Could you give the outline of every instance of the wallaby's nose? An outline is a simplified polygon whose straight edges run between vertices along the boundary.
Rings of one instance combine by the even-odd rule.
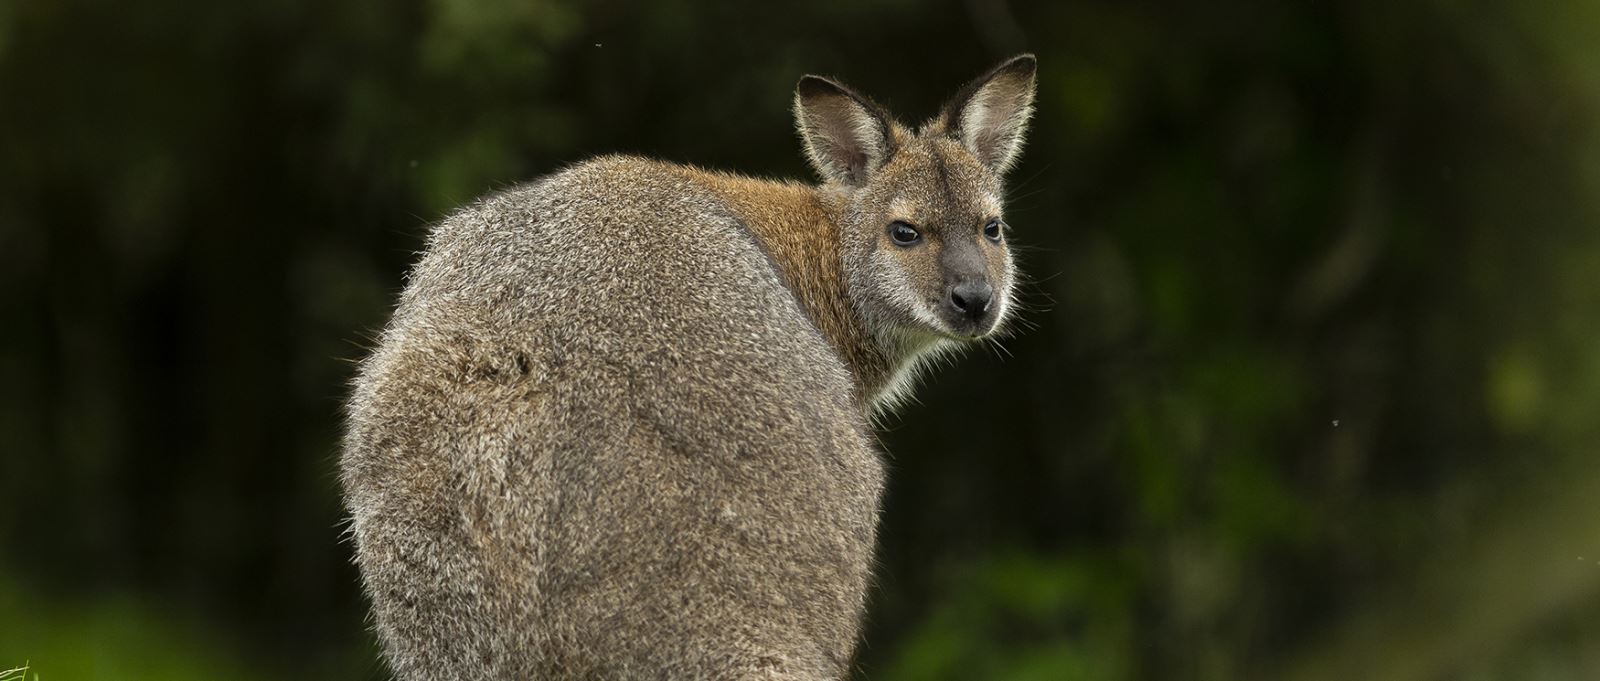
[[[983,280],[961,282],[950,289],[950,300],[954,307],[963,314],[972,319],[979,319],[987,310],[992,298],[992,287]]]

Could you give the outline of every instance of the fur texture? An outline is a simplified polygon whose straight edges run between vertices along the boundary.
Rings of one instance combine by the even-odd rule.
[[[809,76],[797,87],[796,120],[823,185],[764,181],[631,157],[598,158],[463,208],[437,226],[374,353],[361,365],[351,403],[341,470],[358,559],[387,661],[400,679],[839,679],[848,675],[870,572],[884,471],[868,425],[870,415],[904,397],[920,360],[1003,325],[1014,275],[1006,244],[983,233],[1001,218],[998,148],[1014,155],[1033,100],[1033,59],[1025,55],[963,90],[983,111],[957,103],[914,134],[841,84]],[[995,300],[983,310],[951,306],[952,286],[992,285]],[[898,221],[915,227],[917,243],[896,244],[886,226]]]

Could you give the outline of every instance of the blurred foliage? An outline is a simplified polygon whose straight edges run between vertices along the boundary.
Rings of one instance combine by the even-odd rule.
[[[883,436],[893,470],[860,679],[1590,679],[1600,674],[1600,483],[1594,464],[1600,430],[1600,5],[1585,0],[1146,3],[880,0],[806,3],[400,0],[100,3],[96,1],[0,2],[0,392],[0,475],[10,495],[0,515],[0,669],[30,661],[40,678],[346,678],[379,675],[342,529],[333,467],[349,365],[383,322],[429,224],[458,203],[594,154],[621,150],[763,175],[805,176],[786,109],[802,72],[835,73],[914,120],[995,59],[1028,49],[1041,56],[1040,108],[1008,209],[1028,272],[1031,331],[941,373]]]
[[[13,584],[0,584],[0,617],[6,621],[5,655],[22,654],[14,664],[26,666],[26,672],[10,676],[0,672],[0,681],[63,681],[77,679],[110,679],[175,681],[254,680],[281,678],[359,678],[375,665],[366,651],[354,647],[338,664],[318,669],[302,668],[293,660],[287,660],[272,674],[245,663],[245,652],[199,623],[164,613],[159,605],[128,594],[108,595],[87,601],[80,597],[47,600],[25,594]]]

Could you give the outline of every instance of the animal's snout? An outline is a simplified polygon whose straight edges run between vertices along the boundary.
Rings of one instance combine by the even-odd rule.
[[[958,313],[970,319],[976,320],[980,318],[988,311],[993,295],[993,289],[987,281],[979,280],[968,280],[952,286],[949,292],[949,301]]]

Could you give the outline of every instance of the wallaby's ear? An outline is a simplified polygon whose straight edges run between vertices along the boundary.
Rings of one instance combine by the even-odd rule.
[[[1029,53],[1008,60],[962,88],[944,108],[940,123],[944,131],[967,147],[977,158],[995,172],[1002,173],[1010,168],[1020,154],[1028,121],[1032,113],[1036,87],[1036,58]]]
[[[891,155],[895,144],[890,118],[884,110],[841,84],[819,76],[806,75],[797,84],[794,108],[797,128],[803,140],[806,152],[813,166],[825,180],[858,186]]]

